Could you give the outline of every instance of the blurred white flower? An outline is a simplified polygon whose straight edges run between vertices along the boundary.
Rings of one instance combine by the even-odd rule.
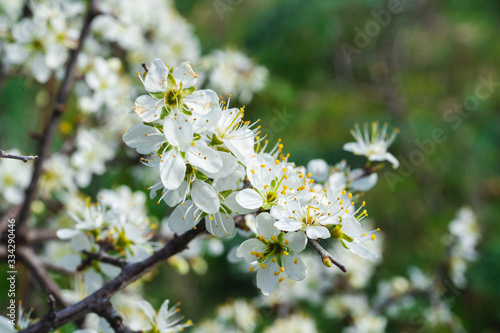
[[[388,160],[396,169],[399,165],[399,161],[390,153],[387,150],[393,142],[399,132],[397,129],[394,129],[391,135],[387,135],[387,130],[388,124],[384,124],[381,130],[379,127],[378,122],[373,122],[371,128],[372,132],[370,137],[367,123],[365,123],[363,133],[358,124],[355,125],[355,129],[350,131],[356,140],[357,141],[344,144],[344,150],[352,152],[357,155],[364,155],[371,161],[381,161]]]
[[[211,73],[208,76],[208,85],[222,94],[226,95],[231,94],[237,98],[243,103],[249,103],[252,99],[254,94],[262,90],[265,85],[268,73],[265,67],[257,65],[241,52],[232,50],[215,50],[203,60],[204,67]]]
[[[8,204],[20,204],[24,199],[24,190],[29,185],[31,178],[32,163],[24,163],[21,161],[1,158],[0,161],[0,186],[1,190],[0,195]],[[11,150],[6,153],[18,155],[21,153],[16,150]]]

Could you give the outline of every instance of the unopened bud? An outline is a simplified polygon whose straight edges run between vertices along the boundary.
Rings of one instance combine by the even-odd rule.
[[[332,262],[330,258],[327,256],[323,256],[322,261],[325,266],[330,267],[332,266]]]

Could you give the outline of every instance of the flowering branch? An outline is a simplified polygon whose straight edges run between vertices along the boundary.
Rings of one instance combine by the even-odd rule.
[[[347,270],[345,266],[327,251],[315,240],[309,239],[308,241],[309,245],[319,253],[322,257],[323,262],[326,266],[330,267],[332,263],[338,267],[339,269],[345,273]]]
[[[0,158],[5,158],[21,160],[26,163],[27,161],[32,160],[37,160],[38,158],[38,156],[34,155],[29,156],[25,156],[13,154],[8,154],[6,153],[2,150],[0,150]]]
[[[34,169],[30,183],[26,190],[24,202],[20,212],[19,218],[17,222],[17,230],[21,229],[23,225],[29,218],[31,213],[30,208],[37,191],[38,182],[43,170],[43,164],[48,155],[52,140],[57,128],[57,124],[59,119],[66,108],[66,103],[71,89],[75,81],[75,76],[78,57],[83,47],[83,45],[90,32],[90,26],[95,17],[100,14],[96,6],[96,0],[91,0],[89,4],[78,42],[77,47],[70,51],[70,56],[66,68],[65,75],[56,98],[55,106],[49,122],[46,127],[40,141],[40,146]]]
[[[149,257],[142,261],[135,263],[126,265],[118,276],[106,284],[101,288],[81,301],[70,306],[55,313],[55,318],[52,323],[48,323],[46,319],[43,318],[34,324],[21,331],[25,333],[35,333],[49,332],[68,323],[82,318],[87,314],[93,312],[98,314],[103,311],[102,304],[106,303],[116,293],[143,276],[169,258],[187,248],[189,242],[199,235],[205,233],[206,229],[204,222],[200,222],[196,229],[192,229],[179,236],[176,236],[162,248]],[[128,331],[119,331],[122,332],[130,332]]]

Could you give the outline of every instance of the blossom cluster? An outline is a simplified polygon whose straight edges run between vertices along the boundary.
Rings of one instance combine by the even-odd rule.
[[[167,66],[159,59],[154,59],[145,74],[138,74],[148,94],[136,98],[134,111],[143,123],[132,127],[123,137],[124,142],[142,155],[141,163],[158,170],[158,180],[149,188],[152,199],[161,194],[157,200],[175,208],[168,221],[170,229],[179,234],[194,228],[204,219],[208,231],[215,237],[229,237],[235,233],[234,216],[253,212],[257,213],[254,230],[257,237],[245,240],[235,254],[253,265],[249,269],[257,272],[257,285],[266,296],[287,276],[296,281],[306,277],[306,268],[299,255],[306,247],[308,240],[335,239],[347,249],[365,259],[373,259],[378,256],[364,245],[367,240],[375,240],[377,230],[363,230],[360,222],[368,215],[359,192],[369,190],[376,182],[376,173],[360,169],[350,170],[344,162],[331,169],[324,160],[312,160],[307,168],[296,165],[283,152],[283,144],[279,142],[268,150],[269,141],[259,137],[260,127],[243,119],[244,108],[233,108],[220,97],[211,89],[196,90],[197,74],[187,61],[175,66]],[[371,139],[354,134],[358,142],[346,145],[348,151],[355,145],[364,147],[368,159],[393,161],[393,156],[386,150],[396,135],[387,135],[387,124],[381,130],[375,122]]]

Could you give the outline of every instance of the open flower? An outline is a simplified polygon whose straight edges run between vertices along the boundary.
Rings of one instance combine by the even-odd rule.
[[[188,320],[182,324],[184,317],[178,315],[180,309],[178,307],[179,303],[169,308],[169,300],[165,300],[157,313],[150,303],[144,300],[140,300],[138,305],[142,310],[149,320],[149,326],[141,329],[148,331],[162,333],[169,333],[182,332],[185,328],[193,325],[192,320]]]
[[[277,204],[279,199],[283,197],[288,197],[294,194],[297,190],[307,179],[302,173],[299,168],[294,168],[293,164],[287,162],[287,160],[279,161],[269,154],[260,154],[247,162],[247,176],[253,188],[240,191],[236,197],[239,204],[243,207],[250,209],[257,209],[261,207],[266,211]]]
[[[364,155],[371,161],[389,161],[396,169],[399,165],[399,161],[390,153],[387,150],[393,142],[399,132],[397,129],[394,129],[391,135],[386,134],[388,125],[387,122],[380,130],[379,127],[378,122],[372,122],[372,128],[371,139],[370,137],[367,123],[365,123],[363,133],[358,124],[355,125],[355,129],[350,132],[357,141],[344,144],[344,150],[349,151],[357,155]]]
[[[300,230],[305,232],[308,238],[313,239],[324,238],[322,239],[330,238],[330,233],[328,226],[340,223],[341,217],[350,212],[351,201],[352,195],[344,190],[338,197],[332,190],[318,193],[310,189],[300,188],[296,196],[286,199],[280,199],[279,204],[271,208],[271,215],[278,220],[275,224],[276,228],[287,232]]]
[[[257,269],[250,267],[251,271],[257,270],[257,285],[264,295],[269,295],[275,288],[278,282],[284,281],[284,273],[293,280],[298,281],[303,280],[306,276],[306,268],[299,255],[305,248],[307,241],[304,232],[292,232],[284,233],[274,227],[275,220],[269,213],[261,213],[256,220],[256,227],[259,237],[247,240],[241,244],[237,250],[237,256],[251,263],[255,262],[258,263]]]
[[[136,105],[135,109],[137,113],[143,120],[148,122],[156,120],[163,117],[174,109],[176,109],[187,115],[206,115],[219,105],[217,94],[211,90],[196,90],[197,75],[187,61],[178,65],[175,69],[166,67],[160,59],[154,59],[143,81],[145,89],[149,92],[151,96],[145,95],[139,97],[136,101]]]
[[[363,211],[357,218],[352,215],[345,215],[342,219],[341,223],[331,231],[332,238],[339,239],[343,246],[352,252],[366,259],[374,259],[379,257],[361,243],[370,240],[375,240],[376,236],[373,234],[380,229],[367,232],[363,232],[359,219],[366,215],[366,211]]]

